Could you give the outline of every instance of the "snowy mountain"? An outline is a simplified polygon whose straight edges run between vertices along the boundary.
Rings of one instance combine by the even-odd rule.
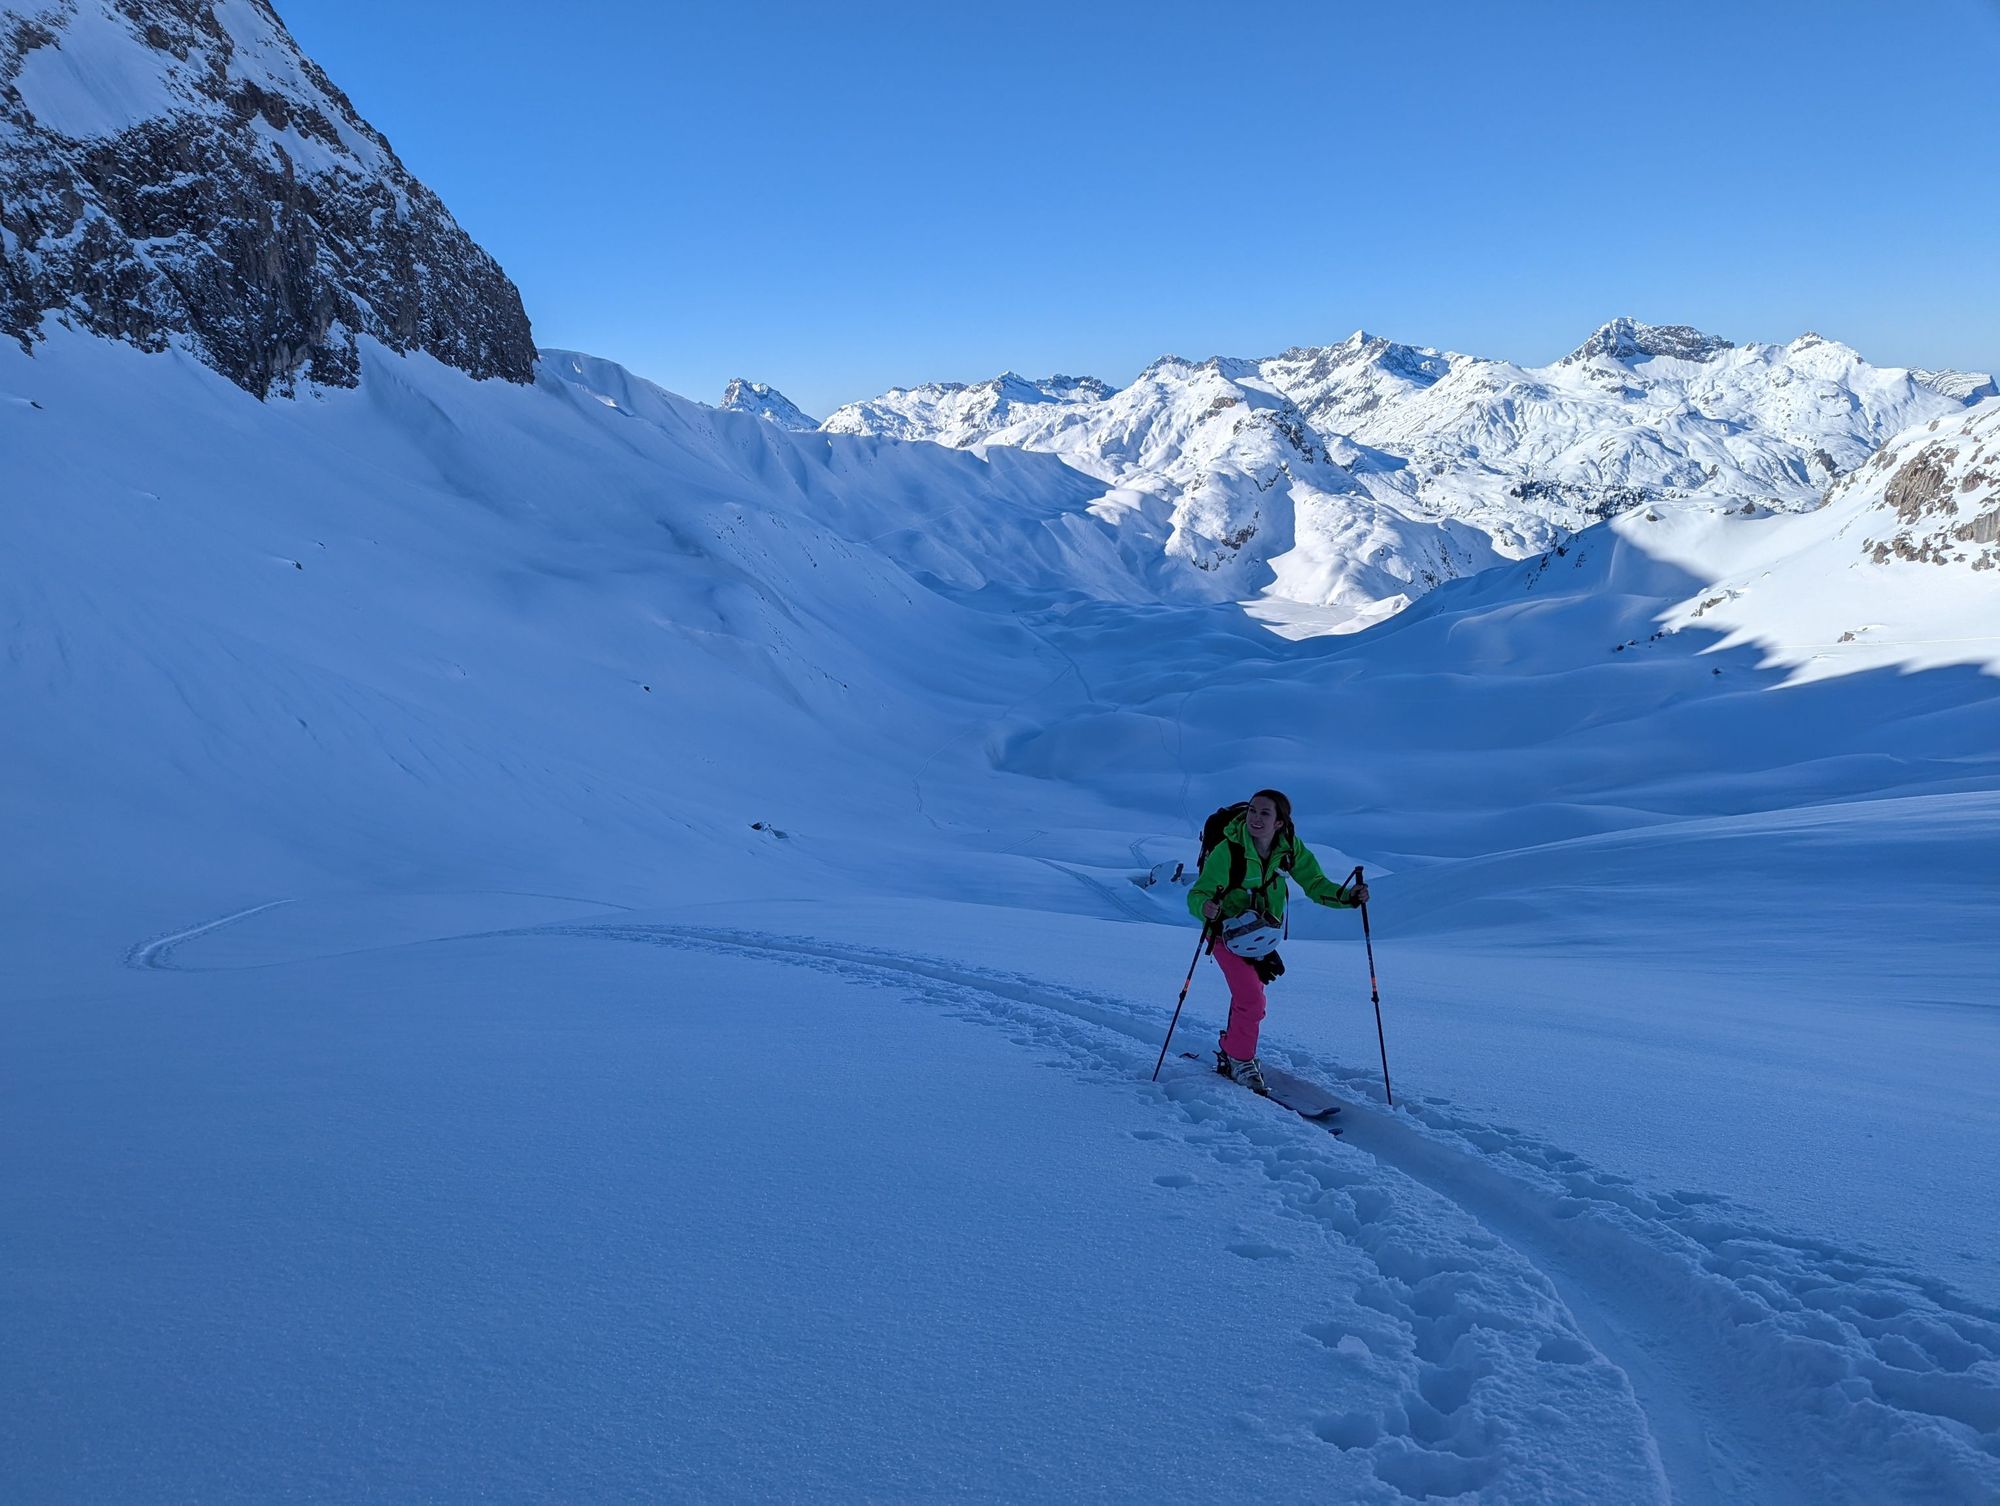
[[[801,432],[819,429],[820,422],[809,417],[781,393],[767,385],[738,378],[729,383],[718,406],[725,411],[747,413],[775,424],[782,429]]]
[[[1719,530],[1696,547],[1668,542],[1660,552],[1701,573],[1702,587],[1662,620],[1670,630],[1695,623],[1730,632],[1723,644],[1757,643],[1769,665],[1788,667],[1793,683],[1874,669],[1917,670],[1967,664],[2000,671],[2000,637],[1995,634],[2000,571],[2000,400],[1990,399],[1953,418],[1932,420],[1891,438],[1868,463],[1833,485],[1821,510],[1776,518],[1744,530]]]
[[[302,56],[267,0],[188,5],[170,0],[9,0],[0,13],[0,334],[32,344],[47,317],[154,352],[180,342],[250,393],[289,392],[297,381],[351,387],[359,375],[358,337],[366,334],[399,351],[422,351],[475,376],[529,381],[535,348],[517,290],[315,64]]]
[[[962,446],[981,443],[1031,410],[1047,405],[1064,406],[1102,401],[1116,390],[1092,377],[1054,376],[1034,381],[1009,372],[975,385],[945,383],[893,390],[871,401],[847,405],[835,411],[822,425],[826,432],[924,440]]]
[[[271,339],[258,281],[122,324],[94,282],[0,353],[0,916],[1,1477],[19,1500],[949,1499],[1406,1502],[1958,1506],[2000,1498],[2000,1259],[1991,1240],[2000,1113],[1991,880],[2000,846],[2000,641],[1993,635],[2000,405],[1971,380],[1880,371],[1819,340],[1763,348],[1629,325],[1538,371],[1366,338],[1255,362],[1161,360],[1122,392],[1070,378],[898,393],[900,422],[946,425],[962,444],[806,430],[680,398],[603,358],[550,348],[507,381],[478,380],[486,310],[432,303],[444,262],[384,270],[301,188],[301,221],[249,213],[126,247],[186,296],[245,247],[260,267],[311,241],[314,306],[433,307],[435,351],[332,319],[317,347]],[[220,184],[276,149],[266,108],[203,117],[207,85],[286,53],[262,4],[9,7],[15,99],[99,168],[158,169],[149,122],[209,120]],[[1342,1100],[1334,1125],[1301,1121],[1209,1069],[1228,1004],[1178,881],[1208,810],[1275,783],[1329,873],[1365,867],[1373,920],[1297,901],[1259,1052]],[[59,249],[1,196],[9,288],[41,288]],[[1879,425],[1886,444],[1817,497],[1803,443],[1841,467]],[[80,235],[127,275],[106,209],[83,207]]]
[[[1498,559],[1482,535],[1447,520],[1420,518],[1370,490],[1365,474],[1375,458],[1350,442],[1326,439],[1287,395],[1250,363],[1216,359],[1197,364],[1165,356],[1125,388],[1099,400],[1031,406],[1003,426],[985,431],[984,443],[1054,453],[1107,488],[1091,510],[1100,525],[1113,532],[1151,591],[1170,601],[1258,600],[1267,618],[1299,631],[1353,628],[1397,610],[1437,581],[1482,568]]]
[[[840,410],[828,427],[954,444],[1004,444],[1051,451],[1114,486],[1105,499],[1156,540],[1163,558],[1211,574],[1167,589],[1263,599],[1262,611],[1307,630],[1351,629],[1390,615],[1442,581],[1549,548],[1575,530],[1643,504],[1691,499],[1724,511],[1812,509],[1832,481],[1859,466],[1885,438],[1912,424],[1950,416],[1991,388],[1990,377],[1872,367],[1851,349],[1809,334],[1786,346],[1740,345],[1682,326],[1653,326],[1622,318],[1605,325],[1568,356],[1542,369],[1402,345],[1359,332],[1338,346],[1294,349],[1264,360],[1162,358],[1124,392],[1084,401],[946,414],[933,396],[979,389],[924,388]],[[1288,454],[1272,452],[1263,421],[1238,422],[1274,402],[1280,409]],[[1295,475],[1279,466],[1312,465],[1307,453],[1339,468]],[[1219,428],[1211,421],[1234,406],[1243,412]]]
[[[2000,385],[1993,376],[1983,373],[1971,373],[1951,370],[1933,371],[1913,368],[1910,373],[1916,381],[1962,403],[1973,404],[2000,394]]]
[[[1892,439],[1863,467],[1832,487],[1826,500],[1829,512],[1844,519],[1843,534],[1856,522],[1866,522],[1875,536],[1863,539],[1861,547],[1875,564],[1894,559],[1945,566],[1960,565],[1978,571],[2000,568],[2000,401],[1988,400],[1951,422],[1936,419]]]
[[[1317,429],[1330,434],[1351,434],[1370,413],[1433,384],[1449,372],[1454,362],[1466,359],[1432,349],[1409,347],[1359,331],[1337,346],[1314,348],[1295,348],[1257,364],[1265,377],[1294,400]]]

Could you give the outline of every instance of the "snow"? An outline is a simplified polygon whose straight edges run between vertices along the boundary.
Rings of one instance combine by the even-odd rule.
[[[1148,588],[1181,600],[1271,599],[1274,619],[1316,620],[1320,632],[1359,632],[1441,583],[1551,548],[1578,529],[1641,505],[1691,501],[1717,512],[1814,509],[1834,480],[1859,466],[1892,434],[1933,418],[1951,420],[1992,388],[1987,376],[1874,367],[1849,347],[1808,334],[1787,346],[1737,345],[1694,329],[1611,321],[1569,356],[1541,369],[1396,343],[1359,331],[1334,347],[1296,347],[1264,360],[1160,358],[1124,391],[1059,378],[1031,385],[1008,373],[976,387],[933,383],[842,408],[825,422],[827,431],[1048,451],[1121,491],[1158,497],[1169,526],[1139,514],[1125,518],[1126,553],[1148,561]]]
[[[82,0],[69,15],[54,6],[29,16],[56,33],[56,42],[29,50],[12,82],[31,116],[46,128],[76,139],[113,135],[132,126],[191,106],[196,71],[153,49],[134,31],[132,23],[106,3]]]
[[[729,383],[718,406],[725,411],[749,413],[786,430],[802,432],[820,428],[819,422],[808,416],[780,392],[766,384],[748,381],[738,378]]]
[[[54,33],[54,42],[29,50],[14,81],[33,123],[76,140],[104,137],[174,114],[225,114],[217,88],[249,83],[314,113],[339,137],[337,147],[253,115],[246,127],[263,142],[283,150],[299,172],[312,177],[335,171],[359,175],[380,174],[391,160],[385,144],[351,119],[351,111],[309,79],[300,53],[271,13],[245,0],[218,0],[210,12],[227,43],[226,63],[201,44],[185,60],[148,44],[131,19],[106,0],[76,0],[70,4],[26,8],[27,16]]]
[[[149,356],[51,325],[34,355],[0,350],[0,683],[0,914],[0,1323],[0,1471],[21,1499],[648,1498],[1982,1502],[2000,1493],[2000,1264],[1994,1246],[2000,1032],[1989,907],[2000,844],[2000,701],[1987,657],[1914,658],[1991,608],[1994,572],[1863,554],[1892,466],[1800,515],[1663,505],[1433,591],[1363,633],[1325,637],[1299,602],[1194,598],[1160,583],[1131,530],[1167,531],[1170,503],[1040,453],[801,432],[683,400],[594,357],[546,351],[533,388],[482,382],[366,342],[361,387],[260,404],[180,352]],[[1273,782],[1329,869],[1364,862],[1396,1107],[1387,1106],[1354,916],[1297,905],[1264,1051],[1344,1098],[1338,1138],[1177,1059],[1148,1081],[1196,937],[1171,874],[1209,808]],[[1200,964],[1176,1040],[1200,1051],[1222,1021],[1220,981]],[[1853,626],[1836,671],[1805,674],[1786,643]],[[1287,399],[1221,367],[1186,378],[1272,413]],[[1949,437],[1945,425],[1891,443],[1898,459]]]

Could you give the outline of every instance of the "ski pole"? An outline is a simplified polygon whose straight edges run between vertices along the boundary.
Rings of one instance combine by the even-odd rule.
[[[1207,942],[1212,922],[1205,921],[1182,989],[1152,1077],[1156,1081],[1190,987],[1203,947]]]
[[[1361,914],[1370,977],[1371,995],[1378,1031],[1378,1038],[1384,1075],[1385,1098],[1389,1106],[1393,1107],[1393,1096],[1386,1054],[1386,1045],[1381,1016],[1375,963],[1372,951],[1372,943],[1367,906],[1365,899],[1359,906]],[[1364,882],[1362,865],[1356,865],[1350,878],[1350,884]]]

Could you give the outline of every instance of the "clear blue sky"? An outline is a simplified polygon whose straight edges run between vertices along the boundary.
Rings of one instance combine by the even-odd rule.
[[[734,374],[774,383],[814,415],[897,384],[1064,370],[1124,382],[1159,353],[1259,355],[1355,330],[1536,364],[1557,357],[1611,316],[1696,325],[1735,340],[1785,340],[1811,327],[1881,363],[1989,368],[2000,362],[2000,178],[1993,104],[2000,75],[2000,0],[1426,1],[1422,3],[882,3],[592,0],[559,8],[523,0],[275,0],[296,37],[520,285],[540,343],[607,355],[678,392],[712,402]]]

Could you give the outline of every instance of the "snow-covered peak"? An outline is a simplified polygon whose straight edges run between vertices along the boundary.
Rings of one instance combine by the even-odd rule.
[[[1412,392],[1424,389],[1448,374],[1456,357],[1433,349],[1409,346],[1358,331],[1339,344],[1325,347],[1295,347],[1258,364],[1261,374],[1290,396],[1315,425],[1328,432],[1348,433],[1368,414]]]
[[[1872,366],[1849,346],[1809,333],[1788,344],[1739,344],[1684,326],[1653,326],[1622,318],[1604,326],[1578,353],[1541,368],[1398,343],[1360,330],[1335,345],[1294,347],[1268,359],[1159,357],[1125,389],[1093,399],[1083,384],[1031,383],[1010,373],[973,387],[949,383],[896,391],[833,416],[828,430],[1049,451],[1107,484],[1106,514],[1165,557],[1169,574],[1150,577],[1155,590],[1253,595],[1321,631],[1378,621],[1440,582],[1504,559],[1541,552],[1590,523],[1654,504],[1692,501],[1721,515],[1816,509],[1830,483],[1864,463],[1884,439],[1912,425],[1955,416],[1991,379]],[[1192,581],[1171,581],[1173,561],[1199,572]]]
[[[1096,378],[1059,375],[1034,380],[1009,371],[974,385],[952,382],[932,383],[910,388],[896,388],[872,400],[842,406],[820,426],[827,432],[931,441],[959,446],[981,443],[1034,408],[1099,402],[1116,390]]]
[[[34,0],[0,9],[0,172],[0,332],[31,344],[47,316],[154,351],[179,343],[259,397],[304,380],[342,387],[358,380],[357,334],[370,334],[397,351],[421,350],[477,376],[530,381],[535,351],[517,290],[323,72],[300,52],[267,0]]]
[[[1428,385],[1449,371],[1453,356],[1427,347],[1414,347],[1358,330],[1336,345],[1317,347],[1293,347],[1260,363],[1267,371],[1283,366],[1301,381],[1322,380],[1338,372],[1364,367],[1391,374],[1417,386]]]
[[[1056,374],[1031,384],[1055,401],[1066,402],[1099,401],[1112,396],[1118,389],[1095,377],[1087,376],[1075,377],[1064,374]]]
[[[808,416],[780,392],[766,384],[736,378],[729,383],[718,406],[723,410],[751,414],[790,431],[809,431],[820,428],[819,421]]]
[[[1956,401],[1971,404],[2000,395],[2000,385],[1991,374],[1980,372],[1968,372],[1948,369],[1940,370],[1912,369],[1910,373],[1912,379]]]
[[[1732,342],[1685,325],[1654,326],[1623,316],[1603,325],[1585,342],[1563,359],[1565,364],[1600,358],[1620,362],[1637,362],[1659,357],[1701,363],[1735,347]]]

